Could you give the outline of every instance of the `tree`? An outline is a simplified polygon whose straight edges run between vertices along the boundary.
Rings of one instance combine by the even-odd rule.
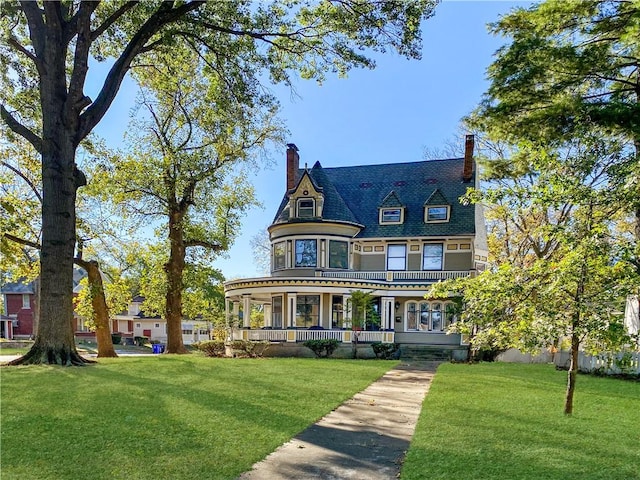
[[[533,351],[554,346],[561,337],[570,339],[571,360],[565,404],[565,414],[572,414],[579,349],[583,347],[595,351],[617,349],[627,341],[621,330],[621,307],[625,295],[637,278],[623,252],[629,240],[618,232],[614,220],[625,208],[615,200],[615,178],[610,174],[625,157],[607,141],[586,136],[568,143],[559,151],[550,151],[523,144],[511,163],[514,168],[525,167],[527,181],[523,184],[522,175],[509,174],[499,185],[484,192],[471,192],[469,196],[473,201],[502,202],[512,208],[502,210],[509,224],[520,228],[513,244],[519,247],[498,258],[504,261],[496,269],[484,272],[475,278],[437,284],[429,294],[444,298],[452,292],[461,298],[464,308],[460,321],[452,329],[471,335],[471,348],[475,351],[492,351],[496,353],[512,347],[527,351]]]
[[[76,352],[70,321],[73,313],[72,278],[75,241],[75,206],[77,190],[86,184],[86,178],[76,164],[76,152],[80,144],[101,120],[110,107],[125,77],[136,63],[141,67],[156,50],[183,45],[211,55],[211,68],[223,68],[227,62],[236,62],[254,73],[267,72],[274,81],[288,82],[291,71],[299,72],[303,77],[321,80],[328,71],[344,74],[352,67],[374,67],[373,62],[363,54],[362,49],[383,50],[393,48],[407,57],[419,57],[420,20],[432,14],[436,2],[429,0],[410,2],[357,2],[343,1],[316,3],[278,1],[252,6],[239,2],[208,2],[192,0],[183,2],[36,2],[4,3],[2,20],[4,40],[0,50],[3,62],[0,116],[9,130],[30,142],[41,157],[43,190],[42,223],[40,327],[31,354],[24,358],[23,363],[36,362],[82,365],[86,361]],[[112,57],[113,62],[96,98],[92,99],[85,94],[90,59],[100,60]]]
[[[271,244],[267,228],[265,227],[253,236],[251,237],[250,241],[254,262],[259,272],[265,274],[269,274],[271,267]]]
[[[209,259],[227,249],[237,234],[243,213],[254,203],[253,189],[239,169],[241,165],[256,157],[268,142],[281,140],[282,129],[277,122],[275,101],[271,96],[259,93],[254,85],[247,83],[231,86],[216,72],[207,72],[205,63],[198,63],[198,56],[189,51],[179,60],[180,52],[172,51],[170,55],[156,54],[153,73],[142,72],[140,82],[144,86],[140,102],[149,115],[134,120],[133,134],[130,141],[131,153],[115,160],[112,166],[105,165],[105,174],[116,185],[112,192],[115,201],[123,207],[122,215],[139,217],[139,221],[161,221],[155,231],[163,230],[167,240],[168,253],[163,269],[166,276],[165,304],[162,311],[167,322],[167,353],[187,353],[182,341],[184,273],[188,256],[195,258],[209,255]],[[193,70],[182,69],[183,64],[193,64]],[[226,75],[233,73],[230,68],[225,70]]]
[[[347,304],[348,316],[351,322],[352,336],[352,358],[355,359],[357,358],[359,334],[365,327],[367,322],[367,315],[371,315],[373,298],[371,293],[358,290],[353,290]]]
[[[41,226],[41,208],[42,204],[41,177],[36,153],[26,141],[19,141],[12,143],[5,143],[0,150],[4,159],[0,164],[7,172],[8,180],[0,195],[0,199],[4,212],[2,223],[2,236],[0,243],[3,253],[3,270],[12,273],[15,278],[19,278],[23,281],[33,279],[36,285],[36,321],[39,302],[39,266]],[[86,271],[89,277],[89,290],[91,294],[93,324],[96,331],[99,357],[117,357],[110,336],[108,311],[105,300],[104,291],[97,261],[83,258],[83,248],[79,248],[74,263]],[[34,334],[37,335],[38,325],[34,322]],[[85,228],[90,224],[84,221]]]
[[[491,136],[516,143],[523,139],[557,148],[570,139],[596,132],[616,142],[622,141],[625,145],[625,160],[616,171],[609,172],[617,185],[617,203],[623,204],[634,215],[636,243],[640,238],[640,94],[640,9],[637,2],[610,0],[589,0],[578,2],[548,0],[534,5],[527,9],[518,8],[492,25],[492,32],[509,37],[511,42],[499,50],[489,70],[490,85],[482,103],[471,118],[471,123]],[[637,260],[640,251],[636,250],[636,266],[640,272],[640,264]]]

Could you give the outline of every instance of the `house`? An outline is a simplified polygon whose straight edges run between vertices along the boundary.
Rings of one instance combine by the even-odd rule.
[[[111,329],[112,333],[118,333],[124,338],[146,337],[150,340],[166,343],[167,339],[167,327],[166,320],[157,315],[147,315],[142,309],[144,297],[138,295],[133,298],[129,304],[127,310],[116,315],[113,315],[111,321]],[[182,337],[184,345],[189,345],[201,341],[210,340],[211,324],[208,322],[195,319],[184,319],[182,322]]]
[[[35,282],[9,282],[3,284],[0,288],[0,292],[3,298],[3,311],[0,320],[0,338],[13,339],[28,339],[33,335],[34,329],[34,323],[36,319],[36,299]]]
[[[3,283],[0,287],[3,303],[3,310],[0,319],[0,338],[15,339],[28,339],[34,337],[37,320],[37,306],[38,302],[37,287],[37,281],[27,282],[21,281]],[[85,270],[76,268],[73,272],[74,297],[76,294],[81,280],[86,274]],[[81,321],[74,315],[73,324],[75,333],[86,331]]]
[[[484,218],[481,205],[460,203],[459,198],[478,182],[473,156],[474,136],[467,135],[464,158],[326,168],[318,162],[311,168],[300,168],[298,149],[294,144],[288,144],[286,168],[286,191],[272,223],[268,228],[271,246],[271,275],[267,277],[240,279],[224,283],[228,320],[243,318],[242,326],[233,333],[235,338],[291,343],[309,339],[334,338],[349,344],[356,334],[359,341],[377,341],[460,349],[461,336],[445,333],[456,316],[451,302],[423,298],[430,285],[441,280],[469,276],[485,268],[488,256]],[[362,331],[352,330],[350,298],[354,290],[369,292],[373,297],[373,322],[367,322]],[[262,305],[265,313],[265,324],[263,329],[250,329],[249,316],[241,313],[250,311],[252,304]]]

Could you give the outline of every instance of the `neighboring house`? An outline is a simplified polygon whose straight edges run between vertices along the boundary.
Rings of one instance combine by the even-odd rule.
[[[3,297],[3,306],[4,310],[0,321],[0,337],[10,339],[29,339],[33,334],[34,325],[36,310],[36,304],[35,285],[32,281],[28,283],[18,282],[6,283],[0,287],[0,292]]]
[[[135,296],[129,304],[127,311],[113,316],[112,315],[111,328],[112,333],[120,333],[124,338],[145,337],[152,341],[167,342],[167,328],[166,321],[159,316],[147,316],[142,309],[144,297],[140,296]],[[188,345],[210,339],[211,326],[209,322],[185,319],[182,323],[182,332],[183,344]]]
[[[419,345],[460,347],[461,335],[447,335],[446,330],[455,317],[452,302],[423,298],[430,285],[441,280],[469,276],[485,268],[488,256],[484,218],[481,205],[463,204],[459,201],[469,187],[478,186],[473,156],[474,136],[467,135],[464,158],[326,168],[318,162],[311,168],[300,169],[297,146],[288,144],[286,174],[287,190],[269,229],[271,247],[271,277],[234,280],[224,283],[228,319],[242,319],[242,327],[233,334],[235,338],[289,342],[298,342],[314,338],[335,338],[345,342],[352,342],[349,295],[355,290],[370,292],[374,298],[375,322],[369,322],[358,335],[359,341],[377,341]],[[249,312],[252,304],[262,304],[265,314],[265,329],[249,329]]]
[[[3,307],[4,309],[0,318],[0,335],[3,338],[14,339],[27,339],[31,338],[35,335],[34,328],[36,321],[36,308],[37,304],[36,283],[32,282],[27,283],[19,281],[4,283],[0,288],[0,293],[3,297]],[[74,269],[73,277],[74,287],[74,296],[82,278],[87,275],[83,269]],[[74,318],[74,331],[83,331],[82,323],[76,318]]]

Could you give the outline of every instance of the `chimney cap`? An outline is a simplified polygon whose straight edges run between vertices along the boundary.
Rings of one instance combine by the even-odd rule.
[[[287,145],[288,149],[296,151],[298,151],[298,147],[293,143],[288,143]]]

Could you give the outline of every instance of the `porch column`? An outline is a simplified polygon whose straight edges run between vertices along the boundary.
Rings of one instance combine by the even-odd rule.
[[[352,311],[351,300],[351,295],[343,295],[343,323],[342,328],[347,328],[351,326]]]
[[[271,304],[263,304],[264,324],[265,327],[272,327],[272,308]]]
[[[232,304],[233,304],[232,309],[231,323],[234,327],[238,326],[237,323],[239,319],[240,307],[240,305],[238,301],[233,301]]]
[[[287,296],[287,328],[295,327],[297,297],[296,293],[289,293]]]
[[[385,330],[389,330],[393,328],[394,322],[394,297],[381,297],[381,329]]]
[[[243,328],[250,328],[250,323],[251,303],[251,299],[250,295],[244,295],[242,296],[243,302]]]

